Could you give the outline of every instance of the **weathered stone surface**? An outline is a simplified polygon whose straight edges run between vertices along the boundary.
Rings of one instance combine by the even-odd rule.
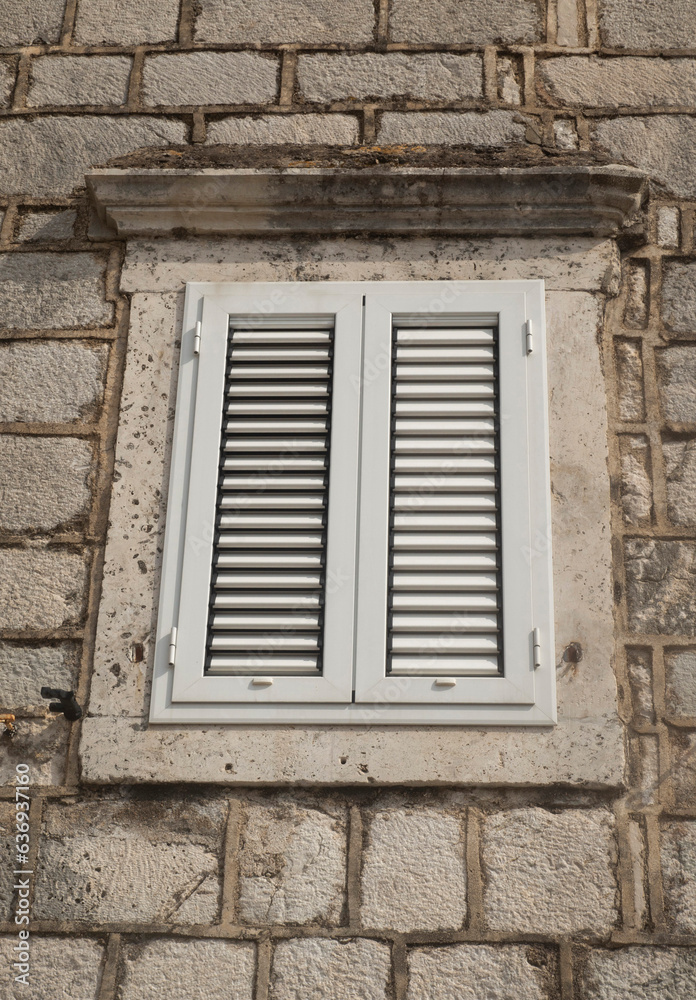
[[[466,918],[466,875],[464,855],[464,833],[461,818],[438,809],[392,808],[376,811],[369,822],[367,842],[363,857],[361,896],[361,918],[364,926],[402,931],[450,929],[455,930],[461,928]]]
[[[210,123],[206,142],[210,144],[311,144],[354,145],[358,139],[358,120],[355,116],[339,114],[280,114],[255,117],[237,117],[218,120]]]
[[[40,706],[44,710],[46,702],[40,697],[41,686],[51,686],[69,690],[74,688],[78,669],[79,645],[71,642],[62,642],[50,645],[42,644],[29,646],[13,642],[0,642],[0,673],[2,684],[0,691],[0,711],[12,711],[16,709],[25,709],[31,706]]]
[[[629,769],[628,773],[630,790],[628,799],[630,810],[641,809],[654,804],[658,801],[660,785],[659,774],[658,741],[657,736],[631,733],[628,740],[629,744]]]
[[[4,984],[4,1000],[97,1000],[101,981],[104,948],[101,942],[87,938],[44,937],[33,933],[30,940],[30,972],[27,985],[15,982]],[[10,970],[15,957],[13,950],[17,944],[17,935],[0,937],[0,966],[5,970]]]
[[[696,102],[696,59],[661,59],[632,57],[600,59],[594,56],[563,56],[538,61],[538,74],[541,95],[550,103],[558,106],[630,107],[688,105]]]
[[[533,928],[536,933],[608,933],[617,921],[617,888],[612,868],[616,858],[612,814],[603,810],[568,810],[554,815],[540,808],[521,808],[487,815],[483,827],[482,858],[484,874],[484,908],[489,926],[496,930],[527,933]]]
[[[251,6],[243,0],[199,0],[199,12],[194,35],[197,42],[272,42],[347,43],[372,42],[375,13],[372,0],[286,0],[280,5],[270,0],[256,0]]]
[[[44,242],[68,239],[73,237],[76,218],[76,212],[70,208],[66,210],[53,210],[33,212],[22,217],[17,238],[19,242]]]
[[[15,836],[17,832],[15,803],[11,801],[6,802],[0,801],[0,920],[8,922],[11,918],[10,910],[13,896],[13,887],[14,879],[12,873],[16,866],[14,862],[15,848]]]
[[[659,350],[655,352],[661,408],[664,416],[668,420],[679,423],[696,423],[696,347],[688,345],[680,345]]]
[[[677,333],[696,333],[696,260],[667,259],[664,264],[662,291],[662,319],[668,329]]]
[[[211,923],[217,919],[219,887],[219,852],[222,841],[225,812],[225,802],[177,798],[152,801],[149,796],[135,799],[87,801],[75,805],[51,804],[44,813],[44,835],[40,847],[33,914],[38,919],[82,920],[93,922],[126,921],[184,924]]]
[[[126,56],[98,56],[94,57],[74,56],[46,56],[33,60],[31,66],[31,81],[26,104],[35,107],[45,105],[121,105],[126,102],[132,59]]]
[[[77,44],[137,44],[175,40],[179,11],[179,0],[124,0],[117,5],[107,0],[81,0],[78,6],[74,37]]]
[[[400,53],[369,53],[350,55],[321,53],[299,57],[297,71],[300,90],[306,99],[323,102],[351,98],[406,96],[426,100],[456,101],[469,97],[480,97],[482,93],[482,59],[478,54],[460,55],[448,53],[426,53],[411,55]]]
[[[557,0],[557,44],[563,46],[577,46],[582,44],[579,29],[580,12],[577,5],[576,0]]]
[[[484,112],[384,112],[377,137],[381,144],[398,143],[419,143],[469,145],[493,148],[499,148],[525,142],[526,126],[516,112],[501,110]]]
[[[0,122],[0,183],[5,193],[39,196],[69,195],[74,188],[83,186],[85,172],[89,167],[102,164],[114,157],[142,148],[157,147],[186,142],[187,128],[182,121],[134,116],[55,116],[32,119],[5,119]]]
[[[626,421],[641,421],[645,419],[642,352],[640,342],[628,340],[615,340],[615,364],[618,387],[618,407],[621,420]]]
[[[108,350],[106,345],[93,346],[80,342],[50,341],[20,341],[0,343],[0,421],[46,421],[69,422],[95,419],[102,400]]]
[[[5,46],[39,43],[54,43],[59,40],[65,4],[65,0],[5,0],[3,7],[3,15],[0,25],[0,45]]]
[[[665,652],[666,707],[669,714],[678,717],[696,717],[696,649],[676,649]]]
[[[625,559],[629,624],[633,630],[646,633],[692,636],[696,634],[696,544],[687,541],[628,539],[625,543]]]
[[[0,549],[0,628],[15,629],[53,629],[79,623],[83,613],[87,570],[84,557],[74,552],[61,549],[17,548]]]
[[[676,821],[664,822],[661,835],[661,848],[666,912],[672,927],[680,933],[694,933],[696,929],[696,822]],[[694,970],[696,985],[696,964]]]
[[[498,94],[500,99],[505,103],[517,105],[521,104],[522,93],[521,74],[517,63],[512,58],[502,57],[497,59],[496,70]]]
[[[0,755],[0,786],[14,783],[16,776],[16,764],[28,764],[32,786],[58,786],[64,784],[66,779],[67,748],[70,725],[63,717],[51,716],[43,719],[21,718],[17,724],[17,733],[15,737],[4,742],[2,755]]]
[[[363,939],[340,941],[314,938],[283,941],[276,946],[271,975],[270,1000],[298,1000],[302,998],[319,997],[323,1000],[386,1000],[391,963],[389,946],[376,941]]]
[[[532,0],[499,0],[494,4],[482,4],[476,0],[435,0],[427,5],[415,0],[392,0],[390,21],[392,41],[416,43],[439,42],[450,43],[454,38],[458,43],[531,42],[540,38],[543,27],[541,8]]]
[[[696,989],[696,956],[693,950],[688,948],[627,947],[619,950],[592,952],[583,975],[584,995],[589,1000],[615,1000],[619,997],[629,997],[633,1000],[681,1000],[693,994]]]
[[[520,946],[466,945],[450,947],[414,949],[409,954],[409,981],[407,1000],[479,1000],[484,997],[494,1000],[507,1000],[514,996],[515,1000],[548,1000],[548,993],[550,956],[541,950]]]
[[[0,531],[19,533],[28,531],[39,532],[60,528],[78,530],[83,526],[91,496],[91,482],[93,466],[93,450],[91,442],[76,438],[0,435],[0,466],[3,470],[3,487],[0,493]]]
[[[127,944],[124,949],[124,974],[119,1000],[190,1000],[252,1000],[255,970],[255,949],[253,944],[242,944],[221,940],[175,940],[154,939],[142,944]]]
[[[621,435],[619,439],[621,467],[621,498],[625,523],[633,525],[650,524],[653,503],[649,441],[645,435]]]
[[[554,134],[556,146],[560,149],[567,150],[573,150],[578,148],[579,144],[579,139],[575,123],[567,119],[559,119],[554,122]]]
[[[696,13],[690,0],[666,0],[658,6],[639,0],[603,0],[600,4],[600,27],[602,39],[605,45],[617,48],[659,49],[666,48],[683,48],[687,38],[693,37],[696,32]]]
[[[674,206],[667,206],[658,209],[657,216],[657,241],[660,246],[671,249],[678,248],[680,241],[680,211],[678,207]]]
[[[276,95],[279,63],[276,57],[247,52],[196,52],[192,53],[149,56],[145,62],[143,74],[143,100],[146,105],[201,105],[263,103],[272,102]]]
[[[15,80],[15,68],[11,63],[0,59],[0,106],[5,107],[9,105]]]
[[[329,808],[327,812],[304,807],[289,800],[249,804],[240,847],[239,910],[242,920],[254,924],[308,923],[318,921],[335,924],[340,921],[345,899],[346,833],[346,818],[343,808]]]
[[[105,262],[102,256],[90,253],[56,254],[45,255],[38,252],[0,254],[0,315],[3,326],[7,328],[51,329],[106,325],[113,319],[114,305],[105,301]]]
[[[657,115],[650,116],[628,116],[598,121],[594,129],[594,139],[601,150],[608,153],[619,162],[624,162],[642,169],[667,190],[680,197],[693,197],[696,193],[696,173],[693,166],[696,155],[696,121],[689,115]]]
[[[646,328],[649,308],[649,261],[632,259],[628,262],[625,270],[626,296],[624,311],[624,325],[634,329]]]
[[[675,729],[670,732],[670,769],[669,776],[670,794],[665,794],[665,799],[671,798],[675,805],[682,808],[690,808],[696,799],[696,733],[680,729]],[[694,857],[691,853],[688,860],[688,868],[691,873],[694,869]],[[693,888],[688,896],[689,905],[693,909]],[[689,878],[688,874],[683,876],[683,880]],[[690,920],[695,920],[692,914]]]
[[[631,696],[633,718],[636,722],[652,724],[655,720],[654,704],[652,686],[652,650],[631,647],[626,650],[627,667]]]
[[[663,442],[663,455],[665,464],[668,516],[675,525],[692,526],[696,524],[696,438],[680,438]]]

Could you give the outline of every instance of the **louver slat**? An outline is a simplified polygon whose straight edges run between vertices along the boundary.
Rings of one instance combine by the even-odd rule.
[[[223,421],[213,575],[207,649],[207,674],[319,675],[322,671],[322,642],[324,602],[333,334],[331,330],[230,330],[225,413]]]
[[[390,673],[416,676],[499,674],[501,661],[500,554],[496,364],[496,330],[403,328],[394,332],[391,506],[391,558],[388,649]]]

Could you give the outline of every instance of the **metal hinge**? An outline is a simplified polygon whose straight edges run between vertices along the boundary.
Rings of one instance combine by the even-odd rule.
[[[535,670],[541,666],[541,642],[540,629],[536,627],[533,630],[533,664]]]
[[[527,354],[532,353],[533,349],[533,337],[532,320],[528,319],[526,322],[526,350]]]
[[[177,642],[177,627],[173,626],[170,633],[168,660],[168,663],[171,667],[175,665]]]
[[[201,321],[197,321],[195,330],[193,352],[194,356],[198,356],[200,354],[201,338]]]

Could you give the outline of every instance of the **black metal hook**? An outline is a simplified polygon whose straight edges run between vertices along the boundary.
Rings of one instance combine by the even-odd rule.
[[[84,712],[76,700],[74,691],[70,691],[45,687],[41,687],[41,697],[46,699],[55,698],[59,701],[49,703],[49,711],[63,714],[67,720],[73,722],[79,720],[82,716]]]

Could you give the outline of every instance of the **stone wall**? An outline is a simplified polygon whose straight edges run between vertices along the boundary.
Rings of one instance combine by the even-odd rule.
[[[0,976],[7,977],[16,941],[14,867],[14,765],[25,761],[31,768],[32,971],[29,987],[4,985],[0,993],[35,1000],[149,1000],[191,998],[420,1000],[512,996],[533,1000],[679,1000],[696,992],[696,250],[696,8],[691,0],[548,0],[311,0],[121,0],[6,0],[0,27],[0,211],[0,709],[18,714],[18,736],[0,739],[0,954]],[[230,143],[259,148],[268,144],[340,145],[357,155],[408,159],[428,147],[447,147],[464,162],[559,163],[583,157],[642,166],[654,180],[646,239],[625,240],[621,291],[607,300],[602,346],[609,397],[618,685],[629,762],[625,788],[599,792],[583,787],[299,790],[85,786],[80,780],[79,727],[45,714],[40,685],[75,686],[82,704],[88,701],[130,302],[119,281],[124,247],[94,221],[82,186],[85,169],[125,156],[136,162],[236,162]],[[559,674],[583,671],[579,651],[561,650]]]

